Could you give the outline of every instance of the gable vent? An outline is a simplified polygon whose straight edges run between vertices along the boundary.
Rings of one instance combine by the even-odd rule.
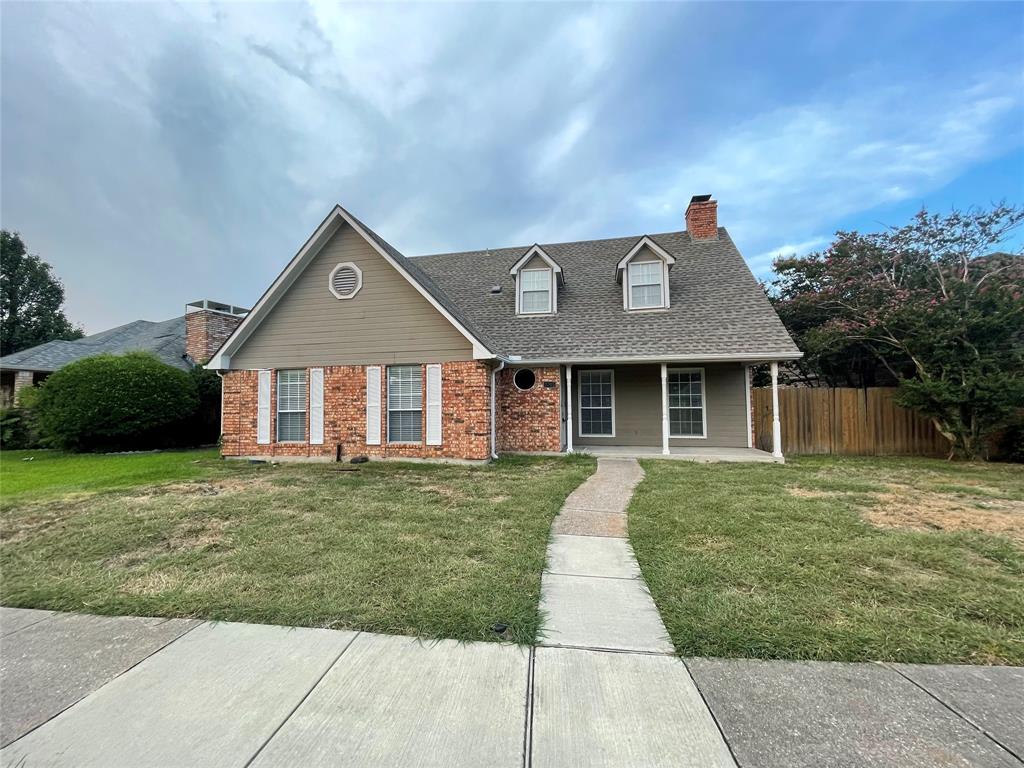
[[[349,299],[354,297],[362,287],[362,273],[358,266],[352,263],[340,263],[331,271],[329,278],[329,289],[334,296],[339,299]]]

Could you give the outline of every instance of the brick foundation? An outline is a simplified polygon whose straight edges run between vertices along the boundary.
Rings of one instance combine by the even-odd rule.
[[[222,456],[244,456],[334,458],[340,444],[343,457],[357,456],[487,460],[490,452],[490,369],[486,363],[479,361],[442,363],[442,446],[387,444],[387,420],[386,371],[382,370],[381,399],[381,445],[366,445],[366,366],[324,366],[324,444],[284,443],[257,444],[258,371],[229,371],[224,374]],[[276,437],[276,374],[271,375],[271,440]]]
[[[536,378],[535,386],[527,391],[520,391],[512,381],[516,369],[504,369],[497,374],[497,399],[496,406],[497,442],[499,451],[531,452],[538,451],[557,452],[561,450],[561,380],[559,367],[543,368],[533,368]]]

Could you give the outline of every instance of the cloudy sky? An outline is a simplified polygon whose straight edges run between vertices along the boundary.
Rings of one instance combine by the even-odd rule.
[[[203,298],[252,304],[336,201],[346,206],[407,255],[678,230],[690,195],[709,192],[718,198],[720,215],[757,275],[766,276],[774,252],[820,249],[838,227],[871,229],[903,222],[923,204],[940,211],[998,200],[1024,201],[1024,6],[1017,4],[485,4],[405,5],[132,3],[87,4],[2,3],[0,220],[51,263],[67,286],[69,317],[92,332],[138,318],[160,320],[180,314],[187,301]]]

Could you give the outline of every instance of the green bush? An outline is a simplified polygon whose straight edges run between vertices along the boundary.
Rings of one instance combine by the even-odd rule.
[[[191,434],[193,422],[199,403],[196,382],[189,374],[164,363],[148,353],[137,352],[124,355],[98,355],[69,364],[49,377],[41,386],[33,409],[35,423],[46,445],[73,451],[140,450],[193,444],[199,441]]]
[[[34,447],[34,440],[28,413],[25,409],[14,407],[0,408],[0,448],[7,450],[20,450]]]

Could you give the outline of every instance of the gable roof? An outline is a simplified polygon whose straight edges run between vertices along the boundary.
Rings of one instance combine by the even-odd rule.
[[[622,287],[614,278],[618,263],[645,236],[638,236],[542,245],[544,251],[574,277],[560,291],[557,315],[516,316],[514,278],[508,271],[523,253],[524,247],[423,256],[412,259],[461,309],[472,326],[493,341],[500,355],[535,362],[598,362],[604,360],[742,360],[795,359],[802,356],[725,229],[720,227],[718,240],[694,240],[684,231],[646,236],[677,262],[669,274],[671,308],[629,313],[622,309]],[[495,283],[502,286],[500,294],[490,292]]]
[[[132,351],[149,351],[165,363],[184,370],[192,367],[185,357],[185,316],[172,319],[158,322],[139,320],[73,341],[56,340],[8,355],[0,358],[0,368],[7,369],[51,372],[80,359],[99,354],[121,354]]]
[[[552,269],[558,280],[560,285],[564,285],[564,278],[561,267],[555,260],[550,257],[539,244],[534,244],[517,260],[509,270],[509,274],[516,275],[535,255],[543,261]]]
[[[250,312],[204,367],[214,369],[226,369],[230,367],[230,357],[268,315],[280,298],[341,226],[348,224],[362,237],[441,313],[455,328],[473,344],[474,356],[478,358],[496,357],[493,344],[485,334],[474,328],[460,306],[449,298],[432,277],[340,205],[336,205],[262,296]]]

